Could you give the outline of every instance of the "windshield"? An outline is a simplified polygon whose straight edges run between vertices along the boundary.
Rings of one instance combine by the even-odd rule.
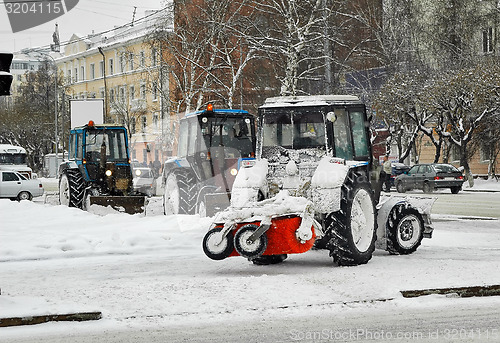
[[[298,112],[283,110],[267,113],[263,118],[262,131],[262,141],[263,147],[268,147],[279,146],[294,149],[319,148],[326,149],[325,129],[325,125],[322,112],[318,111],[304,111]]]
[[[436,172],[451,173],[455,172],[459,172],[457,168],[451,165],[445,164],[437,164],[433,166],[435,167]]]
[[[252,122],[251,118],[231,117],[215,118],[205,117],[201,117],[201,132],[203,136],[203,143],[204,145],[201,150],[207,150],[208,147],[217,147],[221,146],[238,150],[242,157],[249,157],[253,155],[254,149],[253,150],[254,143],[252,139],[252,132],[251,128]]]
[[[7,154],[0,154],[0,164],[17,165],[26,165],[26,154],[19,153],[15,154],[9,154],[11,153]]]
[[[119,161],[128,162],[128,159],[126,147],[125,132],[122,130],[90,130],[85,133],[86,150],[85,157],[88,161],[94,161],[96,162],[101,160],[101,151],[104,143],[106,154],[106,161]]]

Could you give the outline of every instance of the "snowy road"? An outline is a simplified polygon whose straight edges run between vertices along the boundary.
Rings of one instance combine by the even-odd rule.
[[[207,259],[200,248],[205,222],[194,216],[166,217],[152,214],[145,217],[120,214],[98,216],[73,209],[27,202],[1,201],[0,206],[0,280],[0,315],[17,312],[8,302],[24,300],[31,311],[20,315],[48,311],[103,311],[103,319],[96,322],[74,323],[52,323],[29,327],[0,328],[0,342],[68,342],[163,342],[167,341],[220,342],[267,342],[322,341],[309,335],[340,335],[356,332],[356,339],[350,336],[343,341],[370,341],[363,333],[417,333],[419,342],[462,341],[498,342],[500,325],[497,319],[500,297],[460,299],[442,296],[430,296],[417,299],[403,299],[399,290],[500,284],[500,222],[496,220],[465,220],[453,215],[434,213],[435,237],[425,241],[415,254],[408,256],[391,256],[379,250],[367,265],[345,268],[334,266],[326,251],[312,251],[305,254],[291,256],[284,264],[272,266],[255,266],[240,257],[217,262]],[[475,201],[484,201],[484,194],[464,193],[471,209]],[[405,338],[381,340],[379,336],[371,341],[413,341]],[[471,335],[462,340],[465,331],[452,331],[464,328]],[[434,338],[436,329],[440,339]]]

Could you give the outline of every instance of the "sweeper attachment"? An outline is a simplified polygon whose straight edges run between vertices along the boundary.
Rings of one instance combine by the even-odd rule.
[[[240,170],[234,181],[230,207],[216,215],[210,228],[203,241],[203,249],[208,257],[217,260],[240,255],[258,264],[277,263],[283,261],[286,255],[305,252],[314,247],[327,249],[337,265],[357,265],[367,263],[371,258],[375,247],[382,248],[393,254],[410,254],[416,250],[424,237],[431,237],[433,230],[430,219],[430,209],[435,199],[411,197],[380,197],[380,184],[373,171],[371,148],[368,129],[369,125],[364,105],[354,96],[319,96],[315,97],[298,97],[270,98],[259,110],[259,143],[256,162]]]

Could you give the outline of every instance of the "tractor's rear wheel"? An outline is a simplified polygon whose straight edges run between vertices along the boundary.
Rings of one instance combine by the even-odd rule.
[[[180,214],[192,214],[194,211],[196,194],[194,193],[196,182],[194,175],[191,173],[174,172],[169,174],[166,181],[165,191],[163,198],[164,215]]]
[[[330,250],[330,255],[338,265],[349,266],[364,264],[370,260],[375,249],[376,231],[375,204],[372,191],[368,183],[358,183],[354,180],[345,182],[342,188],[341,210],[330,214],[327,232],[331,234],[331,238],[328,247]]]
[[[392,209],[389,215],[387,223],[387,251],[392,254],[410,254],[417,250],[420,245],[423,238],[424,228],[424,224],[422,216],[415,208],[399,205]]]
[[[59,182],[59,200],[60,204],[66,206],[71,207],[82,208],[85,188],[84,180],[80,172],[76,170],[68,170],[63,173]]]

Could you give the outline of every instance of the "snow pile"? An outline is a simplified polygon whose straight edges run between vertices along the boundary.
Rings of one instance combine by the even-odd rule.
[[[5,261],[91,256],[96,255],[145,253],[152,250],[160,250],[167,249],[173,254],[190,254],[184,248],[188,242],[195,238],[201,239],[210,220],[205,218],[201,221],[199,216],[157,216],[145,217],[141,214],[133,215],[125,215],[113,211],[103,216],[97,216],[79,209],[60,206],[40,205],[33,202],[24,201],[20,202],[0,201],[0,222],[2,226],[0,233],[0,262]],[[65,224],[61,229],[61,222]]]
[[[225,223],[229,225],[233,223],[261,221],[269,223],[271,218],[288,214],[303,214],[308,206],[312,203],[305,198],[289,196],[288,191],[280,191],[275,197],[259,202],[247,203],[245,207],[230,207],[224,211],[218,213],[212,223]]]
[[[463,190],[486,191],[496,191],[500,192],[500,182],[495,180],[495,179],[486,180],[482,179],[475,179],[474,182],[474,187],[473,185],[472,189],[466,181],[463,185]]]

